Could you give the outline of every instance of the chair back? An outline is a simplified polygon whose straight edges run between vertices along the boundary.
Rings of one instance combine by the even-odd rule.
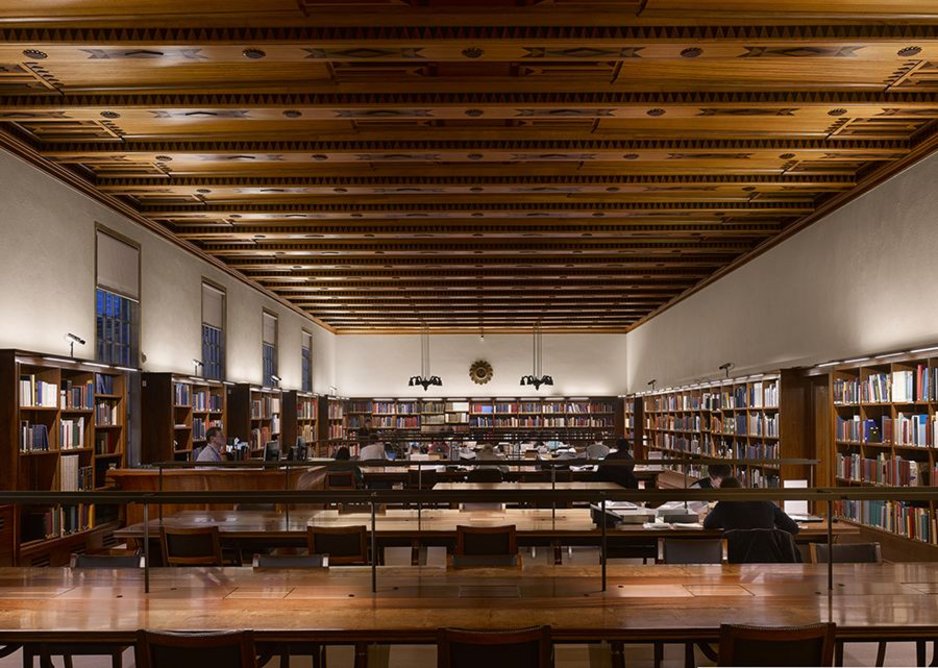
[[[810,556],[812,563],[827,563],[832,557],[834,563],[882,563],[880,543],[851,543],[829,545],[825,543],[809,543]]]
[[[213,633],[190,633],[158,632],[139,630],[135,650],[135,660],[137,668],[162,668],[169,666],[176,668],[204,668],[208,666],[215,668],[255,668],[256,662],[253,634],[250,630]]]
[[[724,533],[727,544],[728,562],[736,564],[747,563],[801,563],[801,557],[792,535],[786,531],[777,529],[745,529],[731,530]]]
[[[182,528],[168,527],[163,525],[160,532],[162,552],[164,564],[171,566],[223,566],[218,526],[214,526],[191,528]]]
[[[136,554],[123,554],[119,555],[101,554],[72,554],[70,561],[70,568],[99,569],[113,569],[142,568],[144,565],[144,559],[142,555]]]
[[[320,554],[300,555],[277,555],[255,554],[253,558],[253,568],[258,569],[300,569],[321,568],[325,567],[324,560],[324,556]]]
[[[350,470],[334,470],[326,472],[326,478],[325,489],[330,490],[356,489],[356,482],[354,472]]]
[[[724,543],[723,539],[693,539],[659,538],[658,545],[658,560],[664,564],[719,564],[723,562]]]
[[[477,668],[481,666],[488,668],[549,668],[552,664],[550,627],[542,626],[533,628],[499,631],[475,631],[443,628],[438,630],[438,668]]]
[[[836,625],[832,623],[820,623],[798,627],[764,627],[723,624],[720,629],[719,666],[832,666]]]
[[[308,554],[313,555],[329,555],[329,565],[336,565],[350,564],[365,565],[369,563],[368,556],[367,531],[364,525],[343,527],[325,527],[311,526],[307,527],[307,538]]]
[[[516,531],[516,525],[508,525],[492,527],[477,527],[457,525],[456,545],[454,555],[514,555],[518,554]]]
[[[476,468],[470,471],[466,478],[468,482],[502,482],[504,478],[502,471],[497,468],[486,467],[484,468]]]

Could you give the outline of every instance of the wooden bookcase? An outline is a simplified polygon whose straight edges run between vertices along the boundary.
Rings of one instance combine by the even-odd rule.
[[[350,436],[363,426],[366,419],[371,421],[373,429],[382,435],[404,438],[437,433],[454,433],[481,438],[509,438],[516,436],[574,441],[612,438],[623,433],[624,421],[621,401],[613,397],[531,398],[442,398],[424,399],[402,398],[354,398],[347,402],[346,411]]]
[[[814,419],[818,450],[825,453],[830,461],[827,482],[836,486],[934,486],[938,485],[938,363],[938,350],[929,357],[910,353],[882,355],[855,362],[815,370]],[[838,516],[862,525],[886,537],[934,545],[938,544],[936,525],[936,504],[932,502],[845,501],[834,506]]]
[[[644,433],[645,426],[644,407],[644,400],[640,397],[631,396],[622,398],[623,427],[622,432],[624,438],[631,443],[633,456],[638,459],[642,459],[647,456]]]
[[[104,487],[108,469],[125,466],[127,437],[127,379],[125,373],[114,368],[11,350],[2,350],[0,354],[0,425],[3,463],[0,467],[0,486],[8,490],[67,491],[95,490]],[[93,504],[7,507],[1,517],[0,542],[9,536],[13,546],[0,545],[0,563],[11,556],[21,565],[65,565],[71,552],[81,552],[104,543],[119,524],[119,510],[114,506],[97,507]]]
[[[262,458],[266,442],[274,440],[280,440],[282,423],[282,393],[280,389],[261,388],[246,384],[228,385],[227,405],[228,427],[228,437],[236,437],[249,444],[251,458]]]
[[[297,438],[301,437],[307,445],[315,445],[319,438],[318,427],[319,397],[314,394],[292,390],[283,392],[282,417],[282,441],[286,449],[296,445]]]
[[[317,444],[317,456],[327,457],[332,455],[336,446],[344,443],[347,436],[346,400],[337,397],[321,396],[319,400],[319,440]],[[352,451],[352,455],[358,454]]]
[[[649,453],[660,452],[663,458],[691,455],[690,462],[683,471],[694,478],[705,474],[701,465],[693,463],[693,455],[750,460],[752,464],[735,466],[735,474],[746,487],[778,487],[785,479],[804,479],[814,482],[808,465],[779,465],[770,460],[812,458],[814,451],[806,437],[805,413],[807,380],[799,370],[784,370],[779,372],[715,382],[643,394],[644,433],[645,445]]]
[[[145,373],[142,378],[141,397],[142,416],[141,463],[155,463],[171,461],[189,461],[193,459],[193,453],[206,444],[206,430],[214,426],[225,428],[226,396],[224,385],[218,382],[166,373]]]

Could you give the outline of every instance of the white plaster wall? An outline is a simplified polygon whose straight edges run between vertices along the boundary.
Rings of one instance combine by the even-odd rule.
[[[442,335],[430,336],[431,372],[442,377],[444,386],[427,390],[407,386],[408,377],[420,374],[420,335],[342,335],[335,337],[338,362],[336,372],[338,391],[345,396],[409,397],[413,396],[450,397],[473,396],[545,396],[616,395],[624,392],[626,373],[625,334],[543,334],[543,372],[554,377],[554,387],[542,387],[539,392],[519,385],[520,377],[532,372],[532,335],[508,335],[486,334],[483,343],[478,335]],[[470,364],[479,359],[487,360],[494,368],[493,380],[485,385],[475,385],[468,377]]]
[[[718,376],[720,363],[735,362],[734,374],[811,364],[938,343],[938,207],[938,156],[930,157],[869,192],[727,276],[627,334],[629,391],[643,390],[649,379],[656,378],[658,387]]]
[[[63,335],[70,330],[88,341],[88,345],[75,353],[86,358],[94,355],[94,260],[95,222],[103,225],[141,244],[141,352],[146,355],[145,371],[193,372],[192,358],[201,358],[201,278],[208,278],[227,289],[227,378],[235,382],[261,382],[261,312],[264,307],[279,315],[279,371],[285,388],[301,387],[301,329],[314,332],[314,390],[326,393],[335,382],[334,335],[254,289],[12,155],[0,151],[0,182],[5,183],[0,209],[0,348],[17,348],[55,354],[68,353]]]

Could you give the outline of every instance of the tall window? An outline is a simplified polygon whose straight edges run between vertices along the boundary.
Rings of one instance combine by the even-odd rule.
[[[302,332],[301,360],[302,364],[302,391],[307,392],[312,392],[312,334],[304,330]]]
[[[139,343],[140,250],[138,246],[102,229],[96,231],[96,358],[99,362],[137,368]]]
[[[269,312],[263,311],[263,347],[262,351],[263,365],[263,386],[273,386],[274,382],[273,376],[277,374],[277,317]]]
[[[224,357],[225,341],[224,334],[225,312],[225,292],[207,283],[202,282],[202,350],[203,374],[206,379],[219,380],[224,379]]]

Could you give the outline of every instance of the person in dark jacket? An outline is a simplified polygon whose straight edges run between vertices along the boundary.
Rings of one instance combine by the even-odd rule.
[[[708,476],[695,481],[690,487],[704,489],[720,488],[722,481],[726,478],[730,477],[732,472],[730,466],[723,464],[713,464],[708,466]]]
[[[737,529],[770,529],[777,528],[782,529],[792,534],[796,534],[799,530],[798,526],[784,511],[771,501],[724,501],[718,501],[716,506],[706,517],[703,525],[705,529],[721,529],[725,531]],[[720,489],[742,488],[739,480],[734,477],[727,477],[721,482]]]
[[[595,475],[596,480],[616,483],[627,489],[639,489],[638,481],[634,474],[634,465],[622,462],[632,462],[633,458],[628,449],[628,442],[624,439],[620,439],[617,450],[607,455],[603,462],[598,468]]]

